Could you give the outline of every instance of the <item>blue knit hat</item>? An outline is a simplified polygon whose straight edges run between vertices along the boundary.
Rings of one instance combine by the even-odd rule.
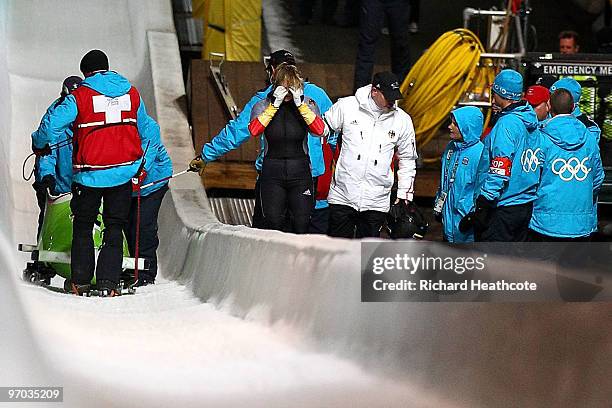
[[[550,91],[551,93],[558,89],[564,89],[570,92],[574,99],[574,103],[578,103],[580,101],[581,95],[582,90],[580,85],[575,79],[567,77],[568,78],[563,78],[557,81],[551,86]]]
[[[520,73],[511,69],[504,69],[496,76],[494,82],[492,90],[501,97],[505,99],[517,101],[521,99],[523,88],[523,79]]]
[[[576,80],[572,78],[567,77],[561,79],[557,81],[551,86],[550,90],[551,94],[558,89],[564,89],[571,93],[574,100],[574,109],[572,113],[575,116],[580,116],[582,113],[580,109],[578,104],[580,100],[582,92],[581,86]]]

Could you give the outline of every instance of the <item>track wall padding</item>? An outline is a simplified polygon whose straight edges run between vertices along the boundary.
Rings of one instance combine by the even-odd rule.
[[[245,319],[253,319],[289,333],[299,333],[308,339],[311,346],[324,352],[333,352],[360,362],[364,367],[408,379],[437,396],[455,401],[457,406],[576,406],[597,407],[609,402],[612,380],[609,371],[612,350],[610,317],[612,308],[610,303],[586,304],[543,303],[520,304],[452,303],[431,304],[417,303],[360,303],[360,242],[317,236],[301,236],[220,224],[215,220],[198,177],[185,176],[173,183],[162,207],[160,218],[161,241],[160,260],[166,275],[189,286],[198,297]],[[157,116],[176,170],[182,169],[194,154],[182,99],[185,92],[182,84],[178,47],[169,47],[177,41],[173,34],[149,33]]]

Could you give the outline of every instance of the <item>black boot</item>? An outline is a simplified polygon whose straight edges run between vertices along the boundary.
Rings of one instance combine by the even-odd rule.
[[[99,280],[96,285],[97,289],[97,294],[101,297],[110,297],[119,296],[121,293],[119,289],[117,284],[109,280]]]
[[[89,294],[91,290],[91,285],[89,284],[78,284],[72,283],[70,284],[71,288],[71,292],[76,295],[79,296],[89,296]]]
[[[134,270],[129,269],[125,269],[121,274],[120,279],[120,283],[124,289],[132,286],[136,283],[135,282]]]
[[[153,278],[145,274],[139,274],[138,280],[135,284],[136,287],[146,286],[147,285],[154,284],[155,282],[155,278]]]

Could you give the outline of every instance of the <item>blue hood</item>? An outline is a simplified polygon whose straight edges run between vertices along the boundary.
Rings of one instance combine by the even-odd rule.
[[[113,71],[105,71],[103,72],[97,73],[85,79],[81,84],[90,88],[104,95],[111,97],[117,97],[126,94],[131,87],[130,82],[124,77]]]
[[[477,107],[467,106],[453,110],[452,114],[456,122],[463,137],[463,142],[455,142],[458,148],[463,148],[471,146],[479,142],[483,130],[484,120],[482,112]]]
[[[534,131],[538,126],[539,121],[535,112],[531,105],[525,101],[520,101],[509,106],[501,112],[501,116],[510,115],[514,115],[518,117],[523,123],[527,130],[530,132]]]
[[[555,145],[562,149],[567,151],[571,150],[575,150],[583,146],[585,143],[589,134],[587,128],[578,120],[572,115],[558,115],[546,122],[541,131],[548,136]]]

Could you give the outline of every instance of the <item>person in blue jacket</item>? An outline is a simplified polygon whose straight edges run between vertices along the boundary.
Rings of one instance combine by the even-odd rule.
[[[580,84],[573,78],[569,77],[565,77],[555,82],[550,88],[551,93],[559,89],[564,89],[570,92],[574,101],[574,105],[571,114],[584,124],[599,144],[601,134],[601,130],[597,124],[593,121],[584,113],[580,110],[579,104],[582,94],[582,89]]]
[[[150,172],[157,150],[158,139],[152,134],[154,129],[150,124],[153,120],[148,114],[137,89],[124,77],[109,69],[108,58],[101,50],[91,50],[81,60],[80,69],[86,78],[78,88],[65,98],[41,124],[39,133],[33,139],[33,147],[44,154],[60,141],[68,128],[73,128],[73,176],[71,207],[74,216],[71,261],[72,280],[71,285],[73,293],[81,295],[90,289],[90,282],[96,269],[97,286],[101,294],[115,296],[121,272],[123,255],[123,231],[128,221],[132,192],[132,178],[141,176],[143,170]],[[103,243],[96,265],[92,236],[92,230],[102,201],[104,226]]]
[[[36,193],[37,200],[40,210],[38,221],[37,237],[40,237],[41,228],[43,223],[48,191],[50,195],[58,195],[70,192],[72,180],[72,129],[66,129],[62,143],[48,155],[36,157],[34,172],[35,180],[33,187]],[[63,82],[60,97],[53,102],[47,110],[41,121],[41,124],[68,95],[80,85],[82,79],[77,76],[69,76]],[[32,134],[32,138],[39,138],[38,134],[40,127]]]
[[[552,117],[541,129],[541,142],[537,157],[541,179],[534,204],[533,213],[530,223],[530,241],[588,240],[591,233],[594,207],[598,191],[603,183],[604,174],[598,144],[584,124],[571,114],[574,107],[574,100],[569,90],[558,88],[552,93],[549,104]]]
[[[136,286],[143,286],[154,283],[157,275],[157,250],[159,245],[158,230],[158,217],[163,198],[168,190],[169,179],[172,175],[172,163],[165,147],[161,141],[159,125],[151,120],[146,131],[154,140],[148,147],[154,150],[151,155],[147,154],[148,159],[154,152],[153,163],[144,166],[149,169],[144,175],[140,184],[135,186],[132,197],[127,227],[125,234],[131,256],[135,257],[136,239],[138,234],[139,248],[138,258],[146,258],[149,262],[148,269],[139,271],[138,279],[135,283]],[[137,235],[138,206],[140,205],[140,224]],[[127,279],[131,281],[134,277],[130,273]],[[143,188],[138,192],[140,185],[148,187]],[[140,204],[138,198],[140,193]]]
[[[600,141],[601,131],[600,127],[584,113],[580,109],[579,104],[582,94],[582,90],[580,84],[575,79],[568,77],[556,81],[551,87],[549,91],[553,92],[558,89],[565,89],[571,93],[574,101],[574,106],[571,114],[578,119],[582,123],[586,126],[591,135],[596,141],[598,146]],[[593,213],[592,232],[596,232],[598,228],[598,209],[597,198],[593,204]]]
[[[504,69],[496,77],[492,87],[494,108],[498,110],[498,120],[484,142],[484,147],[478,169],[475,210],[473,220],[476,241],[492,241],[513,242],[526,240],[538,179],[534,162],[534,153],[538,146],[538,135],[537,131],[538,119],[533,109],[526,100],[521,100],[523,85],[522,76],[514,70]]]
[[[248,127],[253,106],[267,97],[271,90],[276,68],[282,63],[296,64],[295,57],[288,51],[282,49],[271,53],[266,69],[268,76],[268,85],[263,89],[257,92],[246,104],[236,119],[232,120],[209,142],[204,145],[201,152],[190,164],[191,169],[200,172],[206,163],[214,161],[248,141],[251,137]],[[312,175],[315,179],[325,172],[325,167],[321,143],[321,138],[309,134],[308,143]],[[311,82],[305,81],[304,86],[304,95],[314,100],[323,115],[331,107],[332,102],[324,90]],[[253,217],[253,228],[263,228],[263,217],[261,211],[261,203],[259,197],[259,182],[255,184],[255,195],[256,199]],[[326,200],[317,200],[311,217],[319,223],[319,219],[327,214],[328,204]],[[256,160],[255,165],[257,172],[261,172],[265,147],[264,137],[260,137],[260,152]]]
[[[435,200],[434,214],[442,218],[444,240],[457,243],[474,241],[474,236],[472,228],[461,228],[460,221],[474,209],[474,191],[476,187],[476,174],[479,162],[484,146],[480,139],[483,129],[484,120],[482,112],[478,108],[468,106],[454,110],[451,114],[451,123],[449,127],[451,140],[448,144],[442,156],[441,182]]]

